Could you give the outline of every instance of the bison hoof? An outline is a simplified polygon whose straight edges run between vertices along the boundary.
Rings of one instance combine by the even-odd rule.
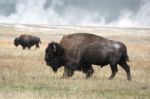
[[[109,79],[110,80],[111,80],[115,77],[110,76]]]
[[[126,78],[130,81],[132,81],[131,77]]]

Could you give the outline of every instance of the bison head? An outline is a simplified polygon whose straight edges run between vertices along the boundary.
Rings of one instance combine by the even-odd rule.
[[[19,38],[15,38],[14,43],[15,46],[18,46],[20,43],[20,39]]]
[[[49,43],[49,44],[45,51],[45,60],[47,65],[51,67],[54,72],[57,72],[58,68],[62,66],[64,62],[64,51],[63,47],[59,44],[55,42],[53,42]]]

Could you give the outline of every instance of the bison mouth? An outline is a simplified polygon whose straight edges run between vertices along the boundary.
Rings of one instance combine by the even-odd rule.
[[[18,44],[16,43],[13,44],[17,47],[18,47]]]
[[[56,67],[51,65],[48,60],[47,62],[46,60],[46,64],[51,67],[55,74],[57,72],[58,68],[56,68]]]

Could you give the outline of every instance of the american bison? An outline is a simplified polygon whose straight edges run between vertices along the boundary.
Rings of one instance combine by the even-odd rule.
[[[128,64],[127,65],[128,58],[126,46],[121,42],[116,41],[107,39],[93,34],[85,33],[74,33],[76,34],[72,34],[64,36],[60,42],[60,43],[53,42],[49,43],[49,44],[45,51],[45,60],[48,66],[49,65],[55,73],[56,72],[58,71],[56,70],[62,66],[64,66],[64,70],[63,77],[71,77],[74,73],[74,71],[81,71],[85,74],[87,78],[92,76],[93,72],[94,74],[94,68],[93,70],[92,64],[98,65],[102,67],[109,64],[111,68],[112,73],[109,79],[113,79],[118,70],[117,66],[118,64],[126,71],[128,80],[131,80],[130,72],[130,68]]]
[[[34,36],[26,34],[22,34],[24,35],[20,35],[20,37],[16,38],[15,37],[14,44],[17,48],[18,45],[21,45],[24,50],[26,47],[29,49],[33,46],[36,45],[36,48],[39,48],[39,43],[41,43],[41,41],[39,37]]]

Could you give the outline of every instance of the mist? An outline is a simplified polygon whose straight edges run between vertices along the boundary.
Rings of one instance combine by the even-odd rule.
[[[146,0],[0,0],[0,23],[17,24],[29,24],[50,25],[61,25],[82,26],[104,26],[123,27],[150,27],[150,17],[149,19],[150,13],[150,1]]]

